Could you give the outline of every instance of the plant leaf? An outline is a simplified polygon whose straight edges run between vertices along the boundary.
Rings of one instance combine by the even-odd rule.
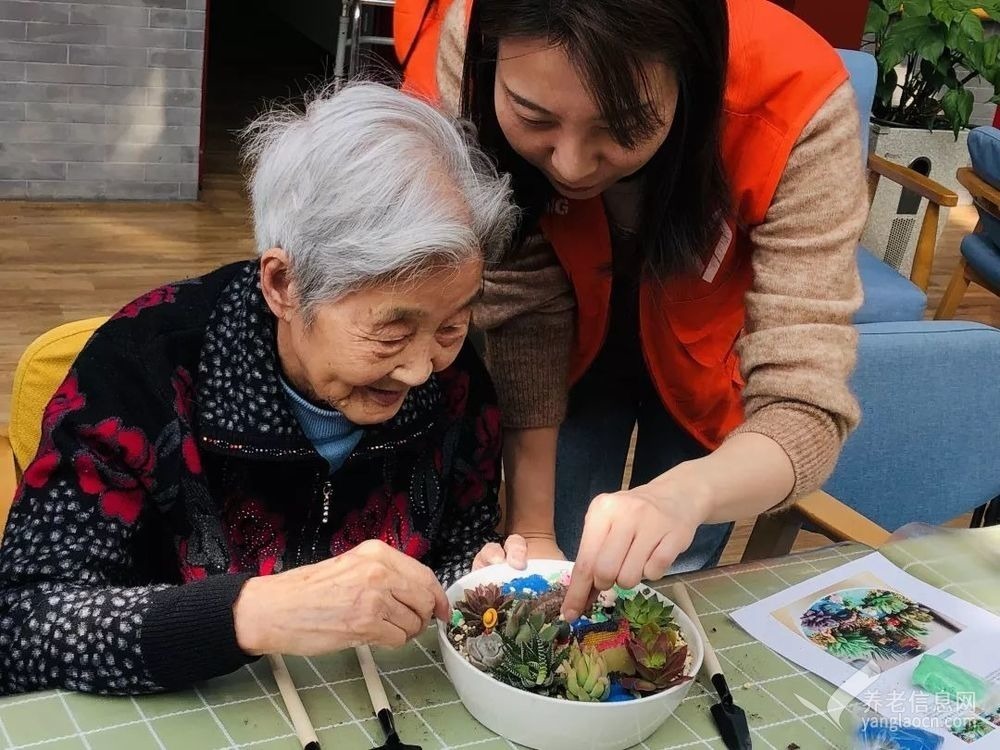
[[[945,50],[945,44],[940,34],[929,30],[916,39],[916,49],[920,57],[934,65],[938,63]]]
[[[952,127],[956,140],[961,130],[969,125],[974,105],[974,94],[963,86],[949,91],[942,97],[941,104],[944,112]]]
[[[961,18],[959,25],[964,35],[976,42],[984,42],[984,30],[981,20],[973,12],[966,12]]]
[[[959,12],[955,11],[947,0],[930,0],[931,15],[937,20],[949,25],[958,17]]]
[[[894,68],[890,68],[884,75],[879,77],[877,88],[877,97],[884,107],[889,107],[894,93],[898,84],[898,77]]]
[[[931,5],[930,0],[904,0],[902,6],[902,11],[904,16],[913,17],[917,16],[926,17],[931,14]]]
[[[1000,64],[1000,36],[993,36],[987,39],[983,47],[983,59],[984,67],[991,73],[995,72]]]
[[[871,2],[869,8],[868,14],[864,30],[864,34],[875,34],[879,35],[885,30],[889,23],[889,13],[876,2]]]
[[[883,76],[885,76],[904,60],[907,52],[907,45],[903,39],[897,36],[895,38],[890,31],[877,54],[877,59],[880,70]]]

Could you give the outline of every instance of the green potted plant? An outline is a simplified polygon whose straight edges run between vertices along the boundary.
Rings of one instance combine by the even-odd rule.
[[[865,30],[865,49],[875,55],[878,66],[878,80],[873,112],[871,143],[874,152],[894,162],[914,168],[958,193],[966,204],[970,200],[955,178],[956,170],[967,163],[967,134],[977,101],[972,85],[992,87],[992,102],[997,102],[996,90],[1000,85],[1000,36],[988,32],[985,25],[1000,20],[1000,0],[871,0]],[[897,187],[883,182],[871,208],[876,220],[871,221],[863,242],[908,276],[916,240],[913,228],[918,226],[922,207]],[[980,96],[980,102],[985,103],[988,97]]]
[[[1000,36],[986,36],[980,13],[1000,21],[1000,0],[871,0],[865,29],[878,62],[879,77],[874,113],[876,120],[891,126],[931,130],[950,129],[957,140],[961,131],[969,126],[975,102],[974,93],[966,86],[979,76],[996,88],[1000,85]],[[1000,100],[995,96],[990,100],[995,103]]]

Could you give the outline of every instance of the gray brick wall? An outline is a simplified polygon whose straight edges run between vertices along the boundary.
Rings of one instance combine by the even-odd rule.
[[[976,99],[976,103],[974,107],[971,122],[971,127],[976,127],[986,125],[992,125],[997,108],[997,104],[991,104],[990,101],[994,94],[994,88],[985,82],[980,82],[977,78],[977,81],[971,82],[969,87],[973,92]]]
[[[0,199],[196,199],[205,13],[205,0],[113,0],[66,2],[43,0],[0,0]]]

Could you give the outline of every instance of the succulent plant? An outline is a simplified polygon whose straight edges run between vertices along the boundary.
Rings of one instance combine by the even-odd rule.
[[[499,586],[495,584],[483,584],[473,589],[466,591],[464,599],[456,603],[456,607],[463,615],[466,621],[472,623],[481,623],[483,617],[491,608],[500,614],[510,605],[512,598],[504,594]]]
[[[582,649],[575,645],[568,649],[567,657],[560,668],[565,681],[567,699],[583,702],[598,702],[606,700],[611,690],[611,685],[608,675],[608,667],[602,655],[592,648]]]
[[[682,674],[687,658],[688,649],[677,630],[672,628],[661,628],[651,622],[645,625],[629,640],[628,649],[636,665],[636,675],[632,677],[624,677],[620,679],[621,686],[639,693],[652,693],[664,690],[687,681],[692,677]]]
[[[553,622],[559,617],[561,610],[567,591],[566,587],[555,584],[549,590],[530,601],[532,605],[532,611],[536,613],[541,613],[546,622]]]
[[[489,671],[499,666],[504,659],[505,653],[503,637],[498,633],[491,633],[469,638],[466,643],[466,652],[469,662],[482,671]]]
[[[562,641],[571,633],[570,624],[562,620],[551,622],[546,622],[545,611],[536,611],[535,602],[527,599],[516,601],[508,611],[506,621],[503,628],[503,635],[508,639],[518,644],[525,644],[533,637],[537,636],[543,641],[549,642],[557,640]]]
[[[525,690],[545,695],[553,694],[562,685],[562,678],[558,669],[566,657],[569,649],[556,644],[553,639],[546,640],[537,632],[533,630],[526,640],[519,642],[504,637],[504,656],[502,662],[491,672],[495,677],[506,684]]]
[[[618,603],[617,616],[628,620],[633,631],[637,632],[650,623],[654,624],[660,629],[678,629],[672,618],[673,605],[664,603],[655,593],[644,594],[640,592],[630,599],[621,599]]]

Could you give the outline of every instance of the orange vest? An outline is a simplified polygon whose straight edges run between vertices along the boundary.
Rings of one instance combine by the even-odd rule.
[[[735,348],[745,326],[745,297],[752,283],[750,228],[763,223],[793,147],[806,126],[833,91],[849,78],[837,53],[818,34],[788,12],[766,0],[729,0],[730,56],[723,112],[722,152],[735,214],[702,274],[660,282],[643,282],[639,302],[640,336],[646,365],[660,398],[676,420],[707,448],[714,449],[744,418],[741,395],[743,384]],[[611,289],[611,238],[601,198],[579,201],[556,198],[540,224],[573,285],[577,303],[577,329],[570,376],[574,382],[583,375],[602,347],[608,324]],[[433,62],[429,70],[409,69],[410,77],[423,90],[435,91]]]
[[[396,0],[393,11],[393,34],[395,53],[401,64],[410,53],[410,59],[403,72],[403,90],[416,94],[430,101],[437,102],[439,98],[436,76],[437,53],[442,22],[454,0]],[[463,0],[467,2],[466,13],[466,28],[473,3]]]

